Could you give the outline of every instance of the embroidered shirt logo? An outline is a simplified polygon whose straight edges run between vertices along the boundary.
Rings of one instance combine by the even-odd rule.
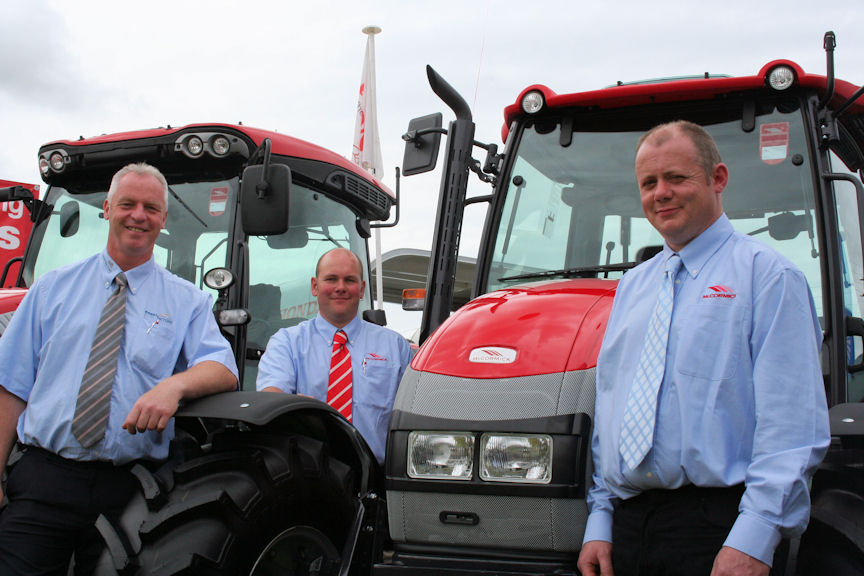
[[[386,368],[386,365],[378,364],[374,364],[374,362],[387,362],[387,357],[374,353],[367,353],[364,358],[362,364],[362,371],[365,376],[367,372],[367,366],[381,366],[382,368]],[[376,371],[379,368],[375,368]]]
[[[506,364],[513,363],[516,359],[517,351],[513,349],[500,347],[481,347],[472,350],[469,357],[469,362],[476,363],[485,363]]]
[[[712,285],[714,286],[709,286],[706,292],[702,297],[703,299],[716,298],[724,298],[733,299],[737,297],[735,290],[725,285]]]

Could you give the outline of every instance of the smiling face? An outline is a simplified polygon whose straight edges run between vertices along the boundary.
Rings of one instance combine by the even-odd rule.
[[[104,214],[109,223],[109,231],[107,249],[110,256],[124,271],[143,264],[151,257],[157,236],[166,223],[167,213],[163,187],[153,175],[131,172],[122,176],[110,200],[106,199],[103,205]]]
[[[643,210],[648,220],[660,233],[673,250],[678,251],[717,220],[723,212],[721,194],[728,180],[728,170],[722,162],[715,165],[710,174],[706,174],[693,141],[678,128],[670,127],[658,132],[644,141],[637,152],[635,164],[636,175]]]
[[[335,326],[340,328],[351,322],[358,313],[360,299],[365,290],[365,282],[362,278],[362,267],[356,256],[348,250],[337,248],[326,253],[319,262],[316,272],[316,276],[311,279],[311,287],[312,293],[317,299],[321,315],[329,322]]]

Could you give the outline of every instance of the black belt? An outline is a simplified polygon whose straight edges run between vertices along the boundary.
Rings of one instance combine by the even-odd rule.
[[[31,454],[53,463],[64,465],[77,467],[82,469],[103,470],[129,470],[134,466],[135,462],[123,464],[116,464],[110,461],[98,460],[77,460],[65,458],[45,449],[31,445],[19,445],[23,454]]]
[[[698,501],[703,499],[724,500],[738,504],[746,489],[744,483],[726,487],[702,487],[690,484],[676,489],[653,489],[647,490],[631,498],[619,501],[619,506],[629,507],[634,506],[653,506],[669,501]]]

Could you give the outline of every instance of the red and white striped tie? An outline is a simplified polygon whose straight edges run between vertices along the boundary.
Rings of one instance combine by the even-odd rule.
[[[347,348],[347,336],[344,331],[338,330],[334,336],[331,359],[327,398],[327,403],[345,417],[348,421],[352,421],[352,371],[350,354]]]

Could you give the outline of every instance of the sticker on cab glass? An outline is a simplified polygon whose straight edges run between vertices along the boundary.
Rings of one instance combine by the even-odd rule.
[[[778,122],[764,124],[760,126],[760,156],[762,161],[767,164],[780,164],[787,158],[789,150],[790,128],[790,122]]]
[[[225,213],[228,197],[228,187],[213,187],[210,192],[209,213],[212,216],[219,216]]]
[[[469,358],[469,362],[476,363],[505,364],[513,363],[516,359],[517,355],[517,351],[513,349],[501,347],[489,346],[472,349]]]

